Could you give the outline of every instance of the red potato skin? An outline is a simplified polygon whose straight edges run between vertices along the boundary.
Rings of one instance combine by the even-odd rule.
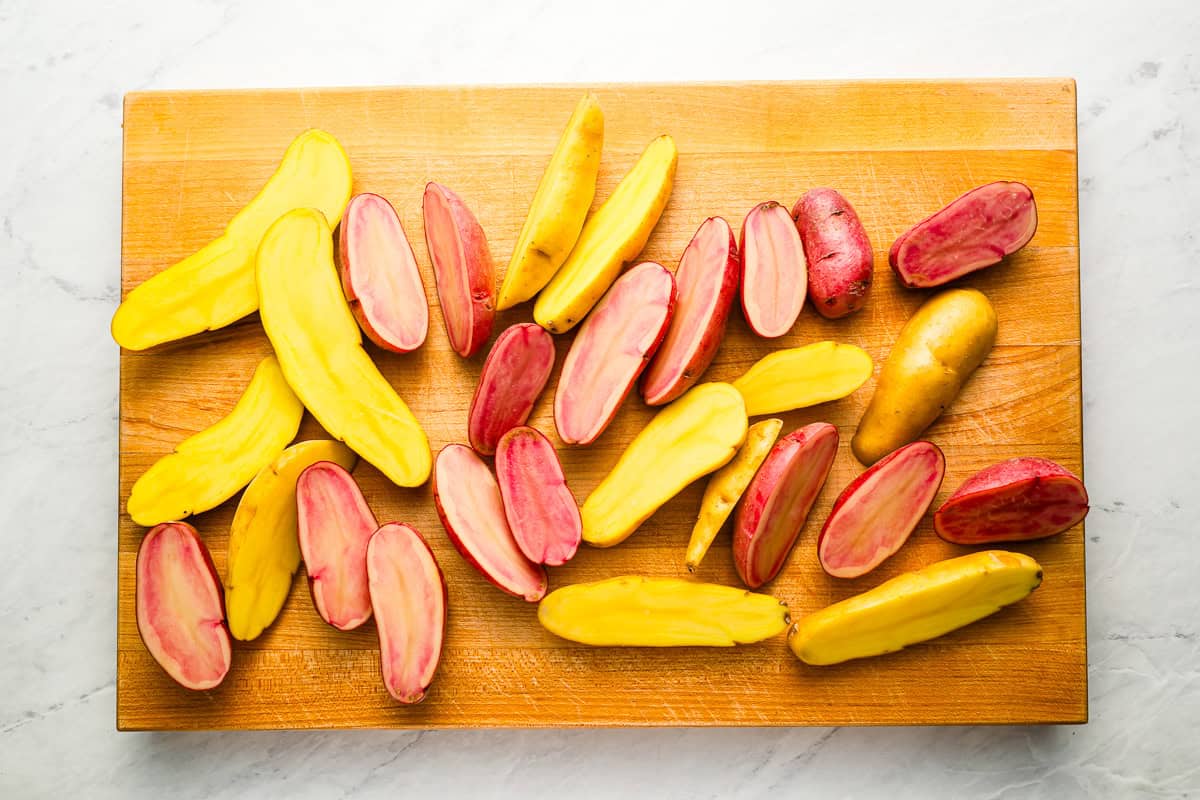
[[[548,588],[548,580],[544,567],[538,566],[541,573],[541,585],[537,591],[523,595],[513,591],[495,580],[471,553],[469,548],[460,539],[451,522],[442,501],[442,496],[439,486],[438,471],[435,464],[431,479],[436,511],[441,522],[457,552],[481,575],[491,584],[505,593],[531,603],[539,602],[545,595]],[[448,444],[443,448],[442,452],[451,447],[463,447],[457,444]]]
[[[465,359],[471,357],[484,345],[490,336],[495,318],[495,267],[484,232],[478,221],[458,195],[440,184],[431,181],[426,187],[422,205],[427,248],[434,266],[435,280],[444,323],[452,348]],[[443,239],[439,227],[431,222],[430,213],[436,214],[443,204],[449,215],[453,234],[449,239]],[[461,252],[467,263],[465,276],[459,274],[455,261]],[[465,320],[461,330],[452,324],[451,317],[460,313]]]
[[[166,674],[184,688],[191,690],[205,690],[215,688],[223,681],[231,665],[232,647],[232,640],[227,627],[223,586],[210,553],[194,527],[184,522],[166,522],[153,527],[144,537],[138,551],[137,560],[141,561],[144,551],[155,537],[170,529],[176,530],[190,537],[201,555],[203,564],[216,590],[222,620],[218,636],[224,639],[225,652],[229,657],[224,661],[224,671],[213,679],[202,684],[190,685],[172,673],[159,661],[158,654],[153,650],[144,627],[142,608],[143,597],[139,589],[140,581],[135,581],[135,619],[140,637],[150,653]],[[135,563],[135,576],[141,576],[140,565]]]
[[[901,284],[908,288],[927,288],[940,286],[965,275],[994,265],[1026,245],[1034,237],[1038,222],[1036,204],[1031,190],[1024,183],[997,181],[971,190],[916,225],[896,239],[889,251],[889,263]]]
[[[468,419],[468,438],[473,448],[482,455],[494,454],[501,437],[511,429],[525,424],[553,369],[556,353],[552,335],[535,323],[519,323],[504,330],[496,340],[484,363],[476,390],[471,402]]]
[[[738,290],[741,267],[737,242],[728,222],[719,217],[711,217],[703,223],[683,253],[675,276],[677,287],[677,304],[665,337],[641,379],[641,392],[647,405],[660,406],[675,400],[695,384],[711,363],[723,339],[726,323]],[[700,275],[700,271],[710,260],[720,264],[718,276]],[[693,285],[696,290],[705,289],[699,296],[692,292]],[[712,249],[715,243],[717,251],[705,253],[704,248]]]
[[[940,448],[930,442],[922,440],[901,447],[881,459],[853,480],[836,500],[818,538],[817,546],[818,558],[824,571],[832,577],[855,578],[867,574],[900,549],[910,536],[931,504],[941,486],[945,471],[945,458]],[[907,527],[893,542],[887,554],[872,563],[859,565],[857,569],[842,567],[835,569],[827,563],[826,549],[831,537],[839,534],[837,528],[840,512],[852,501],[870,503],[888,499],[903,501],[917,500],[920,506],[910,511]],[[887,498],[873,494],[862,498],[856,497],[867,482],[877,475],[900,465],[903,459],[915,457],[933,456],[934,472],[925,488],[927,494],[925,498],[906,496]]]
[[[664,339],[674,312],[677,290],[673,275],[656,262],[644,262],[632,268],[618,279],[585,320],[569,350],[556,388],[554,410],[555,425],[561,439],[567,444],[586,445],[595,441],[607,428]],[[602,326],[611,322],[610,314],[630,322],[647,306],[637,301],[644,296],[637,292],[638,282],[663,279],[669,282],[668,298],[660,318],[649,336],[641,341],[624,341],[626,351],[640,351],[640,361],[627,374],[618,376],[621,385],[614,387],[596,386],[596,377],[610,378],[614,376],[599,375],[605,364],[585,364],[580,368],[577,360],[587,356],[587,350],[604,332]],[[580,425],[579,420],[570,416],[577,413],[572,398],[601,396],[615,400],[604,418],[584,420],[591,425]],[[628,324],[618,329],[618,333],[638,333],[637,329]],[[589,428],[586,432],[579,431],[583,427]]]
[[[747,230],[754,215],[774,213],[779,208],[784,216],[789,214],[777,201],[766,201],[754,207],[747,215],[743,223],[738,242],[741,266],[740,273],[740,296],[743,315],[750,328],[759,336],[765,338],[776,338],[784,335],[790,330],[803,309],[807,296],[807,268],[804,263],[796,264],[787,263],[780,265],[785,269],[792,270],[794,274],[784,276],[783,282],[790,280],[803,287],[790,321],[786,326],[781,324],[778,328],[766,326],[761,314],[756,310],[754,294],[756,286],[748,272],[748,263],[751,257],[747,245]],[[803,253],[803,244],[800,240],[800,252]]]
[[[449,596],[446,580],[434,553],[421,533],[411,526],[404,523],[391,522],[382,524],[372,535],[372,542],[381,531],[399,527],[413,536],[430,556],[436,568],[442,595],[442,635],[437,644],[437,662],[440,662],[440,657],[444,642],[444,633],[448,617]],[[428,685],[424,686],[418,694],[398,696],[388,682],[386,674],[384,674],[385,687],[393,698],[401,703],[409,705],[419,703],[425,698]],[[380,638],[381,660],[384,652],[383,632],[380,628],[377,632]],[[373,616],[379,618],[374,596],[372,596]],[[370,551],[371,545],[369,541],[368,548],[368,566],[370,563]],[[435,662],[434,674],[438,666]]]
[[[502,438],[496,452],[496,472],[509,525],[520,549],[531,562],[560,567],[576,554],[582,536],[582,521],[577,503],[567,484],[563,470],[552,443],[539,431],[531,427],[523,426],[509,430]],[[531,473],[539,473],[540,480],[529,481]]]
[[[783,566],[806,522],[809,512],[828,476],[837,452],[839,438],[837,428],[830,424],[817,422],[792,432],[778,441],[747,488],[736,510],[733,531],[733,559],[740,578],[750,588],[755,589],[775,578]],[[765,517],[772,510],[771,503],[782,483],[790,476],[793,468],[805,458],[821,458],[811,466],[815,467],[813,483],[802,486],[799,524],[792,530],[783,530],[787,538],[778,549],[778,556],[769,564],[755,564],[757,551],[763,547],[763,536],[776,532],[765,529],[772,522]],[[788,502],[779,512],[785,514],[795,505]]]
[[[986,468],[965,482],[934,514],[934,529],[942,539],[954,543],[968,545],[1041,539],[1064,532],[1084,519],[1090,509],[1087,491],[1078,477],[1057,463],[1044,458],[1022,457],[1004,461]]]
[[[401,222],[393,207],[384,197],[370,193],[363,193],[353,197],[347,206],[338,230],[338,246],[337,251],[343,290],[351,309],[363,332],[374,344],[388,351],[400,353],[410,352],[421,346],[426,338],[428,326],[428,306],[414,255]],[[417,316],[420,335],[409,341],[390,339],[382,334],[371,321],[359,298],[360,293],[355,283],[354,258],[352,254],[352,221],[360,212],[360,206],[372,204],[391,212],[406,251],[400,255],[406,260],[406,267],[414,271],[416,284],[422,289],[419,297],[412,297],[413,305],[403,311]]]
[[[822,316],[832,319],[840,318],[859,310],[866,302],[873,280],[873,250],[864,227],[851,204],[836,189],[818,188],[806,192],[793,207],[792,212],[805,252],[808,268],[808,294],[815,308]]]

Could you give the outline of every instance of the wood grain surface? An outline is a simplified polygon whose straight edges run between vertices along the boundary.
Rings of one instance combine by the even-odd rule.
[[[492,589],[452,548],[435,514],[429,487],[398,489],[365,462],[354,472],[379,519],[409,521],[428,537],[449,583],[450,619],[442,664],[427,700],[416,708],[396,705],[382,688],[374,625],[343,634],[322,623],[312,608],[302,571],[280,619],[257,641],[235,644],[232,670],[222,686],[206,693],[183,690],[159,669],[138,638],[134,612],[134,561],[144,529],[120,514],[117,725],[120,729],[535,726],[798,725],[1081,722],[1087,719],[1083,525],[1047,541],[1016,546],[1045,565],[1045,583],[1032,597],[964,630],[890,656],[822,668],[804,666],[789,653],[784,638],[732,649],[594,649],[557,639],[536,624],[536,608]],[[857,208],[875,249],[876,284],[865,310],[847,319],[827,322],[807,308],[789,336],[770,342],[755,338],[736,312],[707,379],[730,380],[771,349],[830,339],[858,344],[880,365],[905,319],[928,293],[901,289],[887,268],[886,251],[897,235],[967,189],[993,179],[1021,179],[1035,191],[1041,224],[1031,244],[1002,265],[962,281],[989,294],[1001,319],[997,347],[946,415],[927,431],[947,456],[947,475],[937,505],[973,471],[1018,454],[1050,457],[1079,473],[1082,455],[1075,88],[1068,79],[957,82],[855,82],[594,86],[606,115],[606,137],[597,196],[601,203],[653,136],[672,133],[680,151],[675,193],[643,256],[673,268],[696,227],[709,215],[724,215],[736,229],[754,203],[773,198],[790,206],[803,191],[822,184],[838,188]],[[485,353],[465,361],[449,350],[422,233],[420,202],[425,181],[436,180],[454,189],[476,211],[503,271],[537,183],[582,86],[136,93],[125,101],[122,278],[124,291],[206,243],[257,192],[294,136],[310,126],[329,130],[344,144],[353,165],[355,190],[382,193],[396,205],[421,266],[432,311],[428,341],[412,355],[370,352],[426,429],[434,449],[466,439],[467,408]],[[121,358],[120,497],[122,510],[135,478],[179,442],[227,414],[270,346],[255,315],[231,327]],[[967,551],[936,538],[928,516],[901,552],[861,580],[825,577],[814,554],[816,533],[837,494],[860,470],[848,442],[874,387],[874,380],[845,400],[784,415],[785,432],[818,419],[836,424],[843,439],[832,474],[783,573],[765,589],[787,602],[795,618],[907,571]],[[683,554],[704,485],[689,486],[617,549],[583,549],[569,565],[551,570],[551,588],[621,574],[684,576]],[[652,413],[633,395],[596,445],[561,452],[570,486],[581,502]],[[193,519],[224,576],[227,537],[236,499]],[[721,536],[697,573],[702,580],[736,584],[728,536]],[[531,422],[554,439],[550,388],[537,403]],[[532,316],[527,304],[500,315],[494,332]],[[299,438],[316,438],[322,430],[307,416]],[[556,339],[561,361],[570,336]]]

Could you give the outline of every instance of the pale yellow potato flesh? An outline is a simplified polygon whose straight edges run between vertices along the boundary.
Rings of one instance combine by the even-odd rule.
[[[686,552],[685,565],[690,573],[695,571],[761,465],[771,450],[782,428],[782,419],[772,418],[754,424],[748,428],[745,441],[733,459],[710,477],[701,504]]]
[[[824,341],[800,347],[781,350],[768,354],[753,365],[732,384],[743,394],[749,416],[780,413],[836,400],[851,394],[870,378],[873,368],[871,357],[858,346]]]
[[[724,383],[705,383],[692,389],[659,412],[629,444],[613,469],[594,490],[582,506],[583,540],[592,545],[606,547],[618,544],[630,535],[659,508],[694,480],[725,465],[733,458],[746,436],[747,420],[741,395],[731,385]]]
[[[227,557],[225,592],[226,613],[230,632],[237,639],[247,641],[254,639],[276,619],[286,600],[301,561],[297,527],[296,486],[300,473],[315,462],[330,461],[350,471],[357,462],[357,456],[346,446],[333,440],[321,439],[301,442],[289,447],[253,479],[241,497],[231,525]]]
[[[215,507],[231,497],[280,454],[298,431],[304,408],[288,384],[275,357],[269,356],[258,365],[248,386],[230,414],[212,426],[184,440],[175,450],[152,465],[134,484],[127,502],[127,511],[136,524],[150,526],[169,521],[177,521]]]
[[[433,465],[428,440],[421,426],[363,348],[360,329],[346,302],[333,260],[332,233],[324,215],[313,209],[296,209],[282,216],[265,234],[256,259],[262,323],[289,384],[306,407],[329,434],[351,448],[399,486],[412,487],[425,483]]]
[[[811,665],[828,665],[897,651],[913,644],[932,639],[985,617],[1029,595],[1042,581],[1042,567],[1025,554],[993,550],[941,561],[917,571],[900,575],[865,593],[847,599],[800,619],[789,631],[789,647],[800,660]]]
[[[331,225],[336,225],[351,195],[351,171],[348,157],[338,141],[328,133],[315,129],[304,132],[290,144],[279,166],[260,192],[232,219],[223,234],[197,252],[152,277],[130,291],[114,315],[110,333],[120,346],[134,351],[228,325],[259,308],[255,274],[255,254],[263,234],[280,215],[294,208],[313,207],[325,214]]]
[[[578,103],[541,178],[498,294],[496,309],[502,311],[530,299],[546,285],[566,260],[578,239],[594,197],[604,135],[604,116],[595,95],[588,93]]]
[[[730,646],[761,641],[777,635],[787,628],[788,608],[774,597],[727,586],[676,579],[627,576],[590,583],[567,586],[554,591],[541,601],[538,608],[538,620],[549,632],[566,639],[590,645],[660,647],[683,646]]]
[[[534,320],[552,333],[563,333],[578,324],[611,286],[625,265],[633,261],[643,249],[666,206],[672,190],[677,160],[677,150],[672,137],[663,135],[648,146],[635,166],[623,179],[603,205],[588,219],[566,261],[539,295],[534,307]]]

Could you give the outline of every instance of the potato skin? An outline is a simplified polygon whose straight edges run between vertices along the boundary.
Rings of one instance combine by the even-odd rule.
[[[952,289],[938,293],[925,302],[906,323],[879,374],[876,390],[852,440],[852,451],[861,463],[870,465],[892,451],[915,440],[950,405],[974,370],[981,364],[993,346],[997,330],[997,316],[987,297],[975,289]]]
[[[822,316],[832,319],[843,317],[861,308],[866,301],[873,279],[873,250],[862,223],[850,203],[836,190],[829,188],[817,188],[805,193],[793,207],[792,214],[802,241],[808,266],[808,294],[815,308]]]

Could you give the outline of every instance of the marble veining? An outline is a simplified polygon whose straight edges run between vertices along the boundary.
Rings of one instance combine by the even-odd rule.
[[[1196,366],[1200,343],[1200,51],[1200,16],[1192,0],[973,4],[940,0],[917,5],[869,0],[856,4],[761,3],[750,7],[612,1],[600,8],[569,3],[379,3],[369,8],[306,2],[8,0],[0,3],[0,303],[0,458],[0,538],[6,563],[0,583],[0,797],[322,798],[428,795],[603,797],[637,792],[660,798],[791,797],[1184,797],[1200,795],[1200,545],[1200,469]],[[981,76],[1066,75],[1078,78],[1086,477],[1094,504],[1087,526],[1091,724],[1079,727],[1017,728],[124,734],[114,731],[117,356],[106,329],[119,295],[121,97],[135,89],[429,83]]]

